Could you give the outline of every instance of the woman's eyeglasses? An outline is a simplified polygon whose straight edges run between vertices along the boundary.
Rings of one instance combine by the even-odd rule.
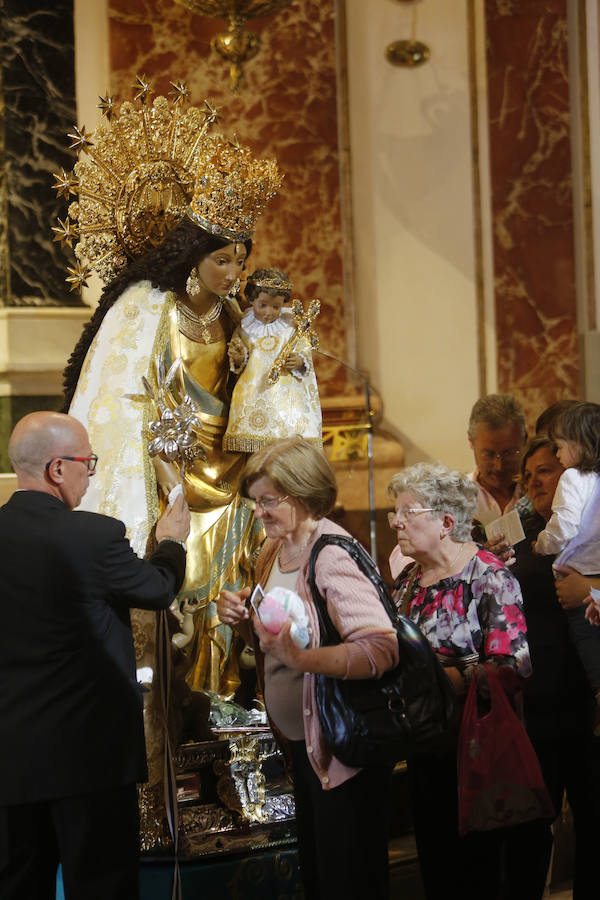
[[[289,495],[284,495],[279,497],[267,497],[254,499],[255,513],[259,506],[262,510],[267,512],[273,509],[289,498]]]
[[[404,524],[410,521],[419,514],[424,512],[437,511],[433,508],[404,508],[400,510],[395,510],[392,512],[388,512],[388,521],[390,526],[394,527],[396,523]]]

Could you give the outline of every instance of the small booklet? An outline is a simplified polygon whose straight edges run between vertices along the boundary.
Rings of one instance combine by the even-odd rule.
[[[492,540],[500,534],[504,535],[506,541],[512,546],[525,539],[525,535],[522,526],[520,518],[516,509],[515,509],[489,523],[485,527],[486,535],[488,540]]]
[[[264,592],[261,585],[257,584],[254,589],[250,597],[250,603],[255,613],[259,620],[261,620],[259,609],[260,605],[265,597]]]

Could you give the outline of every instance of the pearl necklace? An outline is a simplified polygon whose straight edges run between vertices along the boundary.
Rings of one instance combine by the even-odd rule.
[[[207,313],[200,315],[196,313],[188,306],[177,300],[177,306],[178,326],[180,331],[191,340],[197,341],[201,338],[205,344],[210,343],[211,334],[210,327],[219,317],[223,308],[223,300],[219,297]]]

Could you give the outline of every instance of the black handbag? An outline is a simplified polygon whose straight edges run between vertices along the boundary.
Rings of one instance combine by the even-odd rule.
[[[309,561],[308,578],[319,622],[321,646],[339,644],[341,639],[329,616],[326,603],[318,591],[315,576],[316,559],[322,548],[331,544],[345,549],[375,588],[397,634],[400,664],[377,679],[344,680],[316,674],[316,700],[323,736],[335,757],[348,766],[393,765],[420,752],[434,752],[449,745],[456,728],[456,694],[429,644],[417,626],[398,612],[388,589],[367,552],[356,540],[338,534],[324,534],[314,544]]]

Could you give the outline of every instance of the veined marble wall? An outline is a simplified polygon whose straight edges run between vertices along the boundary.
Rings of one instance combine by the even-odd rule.
[[[316,323],[323,350],[345,359],[347,355],[347,332],[351,309],[344,302],[340,184],[340,156],[338,151],[336,89],[335,0],[304,0],[273,16],[252,20],[249,28],[261,34],[262,46],[259,55],[245,65],[247,82],[236,95],[230,90],[228,65],[209,48],[212,36],[226,28],[224,21],[198,16],[172,0],[109,0],[110,31],[111,91],[117,99],[130,99],[137,74],[143,74],[151,80],[156,94],[168,94],[171,81],[183,80],[190,86],[192,103],[200,104],[206,97],[223,111],[219,129],[226,134],[236,134],[260,156],[277,158],[286,178],[282,189],[258,223],[248,270],[267,265],[284,268],[295,284],[295,295],[305,299],[320,298],[322,311]],[[321,392],[336,392],[344,383],[343,373],[335,363],[317,358]]]
[[[579,360],[577,340],[574,227],[570,130],[567,0],[485,0],[488,83],[490,167],[492,205],[496,328],[499,390],[512,393],[522,401],[531,421],[546,406],[559,398],[579,396]]]
[[[67,150],[67,133],[75,121],[74,80],[73,0],[48,0],[42,3],[31,0],[4,0],[0,9],[2,25],[0,52],[2,71],[2,127],[3,133],[1,167],[3,171],[1,204],[3,217],[2,274],[0,305],[81,305],[79,293],[70,293],[64,280],[67,259],[58,244],[53,242],[51,228],[64,206],[52,189],[54,172],[73,166],[74,158]]]
[[[51,228],[59,214],[64,218],[64,202],[55,198],[53,173],[72,166],[75,158],[68,150],[67,133],[75,122],[73,12],[73,0],[4,0],[0,5],[1,36],[0,41],[0,218],[0,472],[10,470],[6,450],[8,436],[17,419],[32,410],[57,408],[60,402],[62,369],[89,311],[82,307],[80,295],[67,290],[65,265],[71,260],[53,239]]]
[[[350,122],[357,278],[358,358],[382,396],[387,421],[408,447],[408,461],[434,455],[462,468],[470,463],[463,424],[481,385],[477,342],[483,331],[498,360],[486,388],[513,391],[524,402],[531,421],[552,399],[577,393],[581,363],[577,351],[567,43],[567,0],[432,0],[417,4],[419,37],[431,44],[432,60],[418,71],[397,70],[385,63],[383,52],[388,40],[408,35],[412,4],[383,2],[374,9],[363,0],[346,0],[349,25]],[[169,80],[186,79],[195,103],[207,96],[223,108],[222,130],[236,133],[259,154],[277,156],[286,174],[284,189],[259,223],[251,265],[276,264],[290,271],[301,297],[321,297],[324,309],[318,323],[323,349],[347,359],[354,359],[353,309],[343,280],[344,266],[351,254],[344,247],[340,168],[349,148],[339,144],[335,46],[336,0],[299,0],[279,14],[249,23],[264,38],[260,54],[246,65],[247,85],[235,96],[229,90],[227,65],[210,50],[210,38],[225,27],[223,22],[194,15],[173,0],[86,0],[78,3],[81,17],[93,6],[109,25],[110,78],[93,87],[98,95],[108,88],[120,99],[130,98],[137,73],[152,78],[157,93],[169,91]],[[4,294],[48,303],[61,293],[70,303],[79,297],[65,292],[62,250],[50,240],[49,225],[65,204],[41,212],[40,197],[54,203],[51,174],[60,167],[72,115],[71,8],[69,1],[5,0],[1,13],[13,21],[3,56],[4,93],[10,100],[4,119],[9,146],[23,122],[34,123],[36,172],[27,169],[33,157],[15,143],[4,181],[18,227],[11,248],[15,268]],[[493,278],[489,310],[478,311],[471,168],[479,161],[489,179],[490,225],[483,228],[493,245]],[[475,83],[490,109],[480,124],[489,139],[489,164],[473,146],[468,93]],[[469,61],[469,19],[474,8],[481,19],[487,71],[472,72]],[[323,390],[340,390],[341,374],[328,364],[320,373]],[[25,60],[32,83],[26,91],[10,69]],[[65,114],[52,133],[39,116],[41,109]],[[31,102],[29,90],[44,84],[51,102]],[[43,62],[52,50],[60,61],[45,74]],[[105,36],[88,24],[92,40],[106,48]],[[47,269],[37,252],[55,254]],[[30,42],[27,29],[40,35],[36,45]],[[27,392],[45,393],[37,382]],[[94,125],[87,112],[79,124]],[[32,200],[24,192],[31,177]]]
[[[433,457],[465,470],[473,464],[465,435],[469,410],[481,392],[512,392],[523,402],[531,426],[543,408],[560,397],[578,396],[583,363],[579,356],[575,262],[576,255],[571,143],[577,112],[572,109],[570,65],[569,43],[575,36],[566,12],[591,3],[581,0],[432,0],[410,3],[380,3],[376,14],[364,0],[347,0],[353,204],[356,210],[356,299],[359,361],[370,370],[382,395],[386,420],[402,439],[408,463]],[[394,69],[385,62],[384,49],[391,40],[408,37],[416,21],[416,36],[430,46],[430,61],[417,69]],[[578,212],[590,200],[583,195],[576,200]]]

